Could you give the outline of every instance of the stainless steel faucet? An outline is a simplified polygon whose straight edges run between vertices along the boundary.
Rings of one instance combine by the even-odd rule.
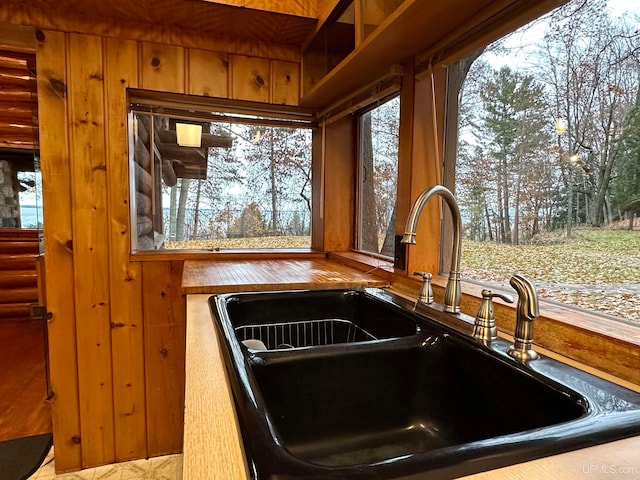
[[[433,195],[438,195],[442,197],[449,207],[453,218],[453,243],[450,272],[444,295],[444,312],[459,313],[461,296],[460,278],[461,234],[461,218],[459,208],[453,194],[445,187],[440,185],[436,185],[424,191],[418,196],[409,213],[402,242],[406,244],[416,244],[416,236],[417,222],[424,206]]]
[[[523,276],[516,274],[510,278],[510,284],[518,292],[518,298],[516,310],[516,324],[514,336],[514,343],[506,352],[511,356],[521,361],[534,360],[539,357],[538,353],[532,350],[533,338],[533,322],[539,314],[539,304],[536,290],[533,284]]]

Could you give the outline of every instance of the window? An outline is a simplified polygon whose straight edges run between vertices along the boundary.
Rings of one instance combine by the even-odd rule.
[[[399,121],[399,95],[377,106],[367,109],[359,114],[359,156],[358,221],[357,250],[392,258],[395,250],[395,212],[397,189]]]
[[[465,234],[461,275],[499,288],[508,285],[509,276],[518,271],[533,280],[542,299],[560,302],[630,322],[640,323],[640,231],[635,217],[640,208],[640,120],[638,55],[640,39],[637,29],[640,7],[612,0],[600,2],[573,1],[460,62],[457,72],[469,70],[460,94],[455,190],[463,215]]]
[[[217,110],[210,112],[176,108],[156,107],[137,102],[132,104],[131,152],[132,202],[133,248],[137,250],[164,249],[198,249],[215,250],[257,248],[310,248],[311,190],[311,146],[312,126],[310,121],[259,113]],[[194,140],[188,137],[193,130]]]

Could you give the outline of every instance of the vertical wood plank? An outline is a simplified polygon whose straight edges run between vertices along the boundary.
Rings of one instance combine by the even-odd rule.
[[[143,304],[145,328],[146,385],[148,452],[150,456],[182,452],[184,416],[185,346],[186,337],[185,302],[180,290],[183,265],[182,260],[171,262],[145,262],[142,269],[143,277]]]
[[[415,80],[414,104],[413,145],[411,175],[411,201],[413,202],[424,189],[442,182],[442,129],[440,128],[436,137],[434,127],[434,114],[431,77],[427,76],[422,80]],[[417,245],[408,247],[408,271],[425,271],[435,274],[439,272],[440,233],[441,213],[446,207],[440,209],[440,197],[430,199],[422,212],[417,229]]]
[[[349,251],[353,244],[353,232],[355,205],[354,185],[355,179],[355,140],[356,134],[352,116],[345,117],[324,127],[325,131],[324,160],[325,164],[324,177],[324,250],[329,251]]]
[[[226,53],[215,52],[196,49],[188,49],[188,68],[189,76],[187,93],[196,95],[200,95],[223,98],[228,98],[229,94],[229,59]]]
[[[126,88],[138,86],[137,69],[137,42],[117,39],[107,39],[105,61],[107,140],[107,156],[110,244],[110,270],[111,327],[114,409],[115,455],[116,461],[147,457],[144,363],[144,349],[142,307],[142,284],[140,263],[129,261],[131,235],[129,215],[129,190],[127,116]]]
[[[47,307],[53,316],[48,324],[51,388],[54,394],[52,405],[52,414],[57,472],[63,472],[79,469],[81,465],[81,456],[78,378],[76,351],[76,330],[75,307],[72,293],[74,289],[72,243],[71,180],[68,135],[68,93],[66,69],[66,42],[64,33],[46,31],[39,34],[41,39],[36,56],[37,60],[38,108],[40,125],[47,125],[39,131],[41,155],[44,237],[45,271],[50,283],[47,287]]]
[[[231,98],[241,100],[261,102],[269,102],[270,92],[270,63],[268,59],[238,55],[230,55],[231,75]]]
[[[299,99],[300,77],[299,64],[292,62],[272,61],[271,68],[272,79],[271,80],[272,89],[271,96],[271,103],[275,104],[292,105],[299,105]]]
[[[77,321],[78,364],[82,450],[82,466],[87,467],[115,461],[112,375],[110,306],[109,299],[109,260],[105,139],[103,48],[102,39],[94,36],[71,34],[69,38],[69,52],[68,67],[70,75],[70,121],[73,129],[71,155],[73,234],[75,297]]]
[[[412,159],[414,96],[414,68],[412,60],[403,64],[403,70],[406,80],[402,82],[400,94],[400,117],[398,151],[398,169],[396,211],[396,226],[395,230],[396,234],[403,235],[406,222],[411,205],[411,171]],[[401,245],[398,248],[408,249],[407,245]]]
[[[439,67],[433,71],[432,109],[435,127],[432,127],[432,141],[436,143],[438,149],[434,149],[434,157],[431,164],[437,183],[444,185],[444,163],[445,137],[447,94],[447,69],[444,67]],[[445,222],[441,222],[442,235],[437,240],[439,246],[443,245],[439,252],[439,263],[438,270],[444,273],[448,273],[451,266],[451,259],[453,239],[453,222],[450,210],[445,205],[442,216]],[[451,192],[455,194],[455,189],[452,188]]]
[[[141,43],[141,84],[142,88],[177,93],[185,93],[185,53],[184,48],[176,46],[170,46],[151,43]]]

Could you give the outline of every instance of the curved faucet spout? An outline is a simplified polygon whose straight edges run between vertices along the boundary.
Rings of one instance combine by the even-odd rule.
[[[444,311],[454,313],[459,313],[461,296],[460,281],[461,232],[461,217],[458,205],[451,191],[442,185],[436,185],[422,192],[415,201],[410,211],[408,216],[402,243],[412,244],[416,244],[416,232],[418,219],[425,205],[430,198],[435,195],[441,196],[445,201],[449,207],[453,218],[453,242],[450,272],[444,296]]]

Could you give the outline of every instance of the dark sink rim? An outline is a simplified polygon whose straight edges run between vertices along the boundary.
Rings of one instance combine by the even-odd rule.
[[[427,473],[429,478],[453,478],[625,438],[640,434],[640,394],[544,356],[535,362],[519,363],[503,353],[510,344],[500,339],[489,348],[441,324],[436,327],[454,339],[510,365],[575,397],[584,403],[585,413],[577,419],[546,427],[395,458],[365,465],[331,467],[308,462],[293,455],[278,440],[278,435],[270,421],[251,371],[252,362],[292,361],[308,354],[307,349],[281,350],[253,352],[241,346],[235,337],[229,321],[218,310],[224,306],[225,300],[245,293],[214,295],[209,299],[214,325],[219,332],[220,344],[231,385],[250,470],[254,472],[253,478],[268,478],[272,475],[283,475],[277,478],[333,479],[346,479],[385,478],[392,479]],[[424,340],[425,332],[419,332],[414,336],[386,339],[339,346],[341,350],[392,349]],[[372,295],[406,311],[411,305],[404,299],[383,289],[339,289],[338,292],[357,291]],[[314,355],[333,355],[337,351],[334,345],[311,347]],[[433,328],[432,321],[418,313],[410,312],[425,331]],[[599,398],[597,393],[605,391],[618,402],[608,403]]]

